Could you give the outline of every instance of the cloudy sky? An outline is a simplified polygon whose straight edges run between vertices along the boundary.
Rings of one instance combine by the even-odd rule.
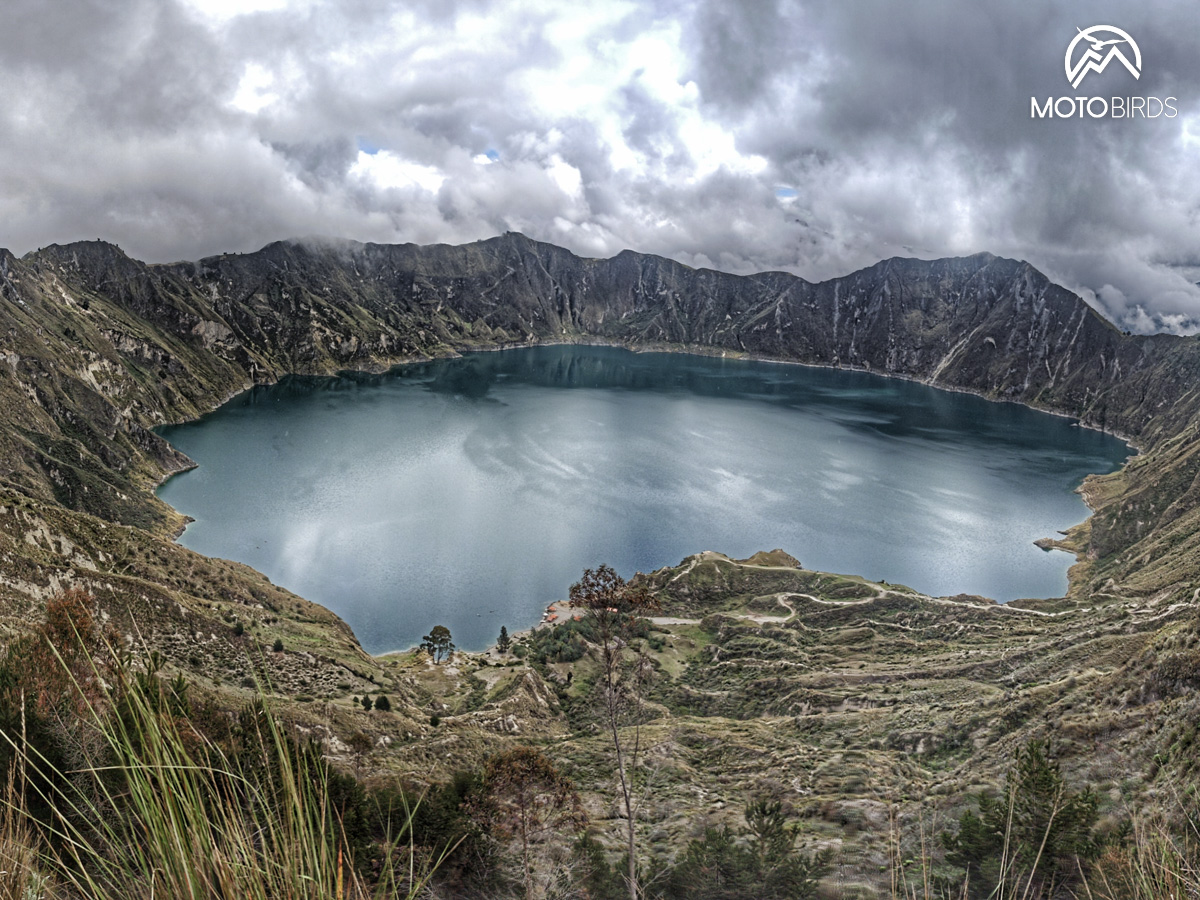
[[[1200,62],[1192,0],[1073,0],[721,0],[578,3],[544,0],[5,0],[0,19],[0,245],[20,253],[54,242],[101,237],[148,261],[191,259],[223,251],[249,251],[282,237],[324,235],[383,242],[466,242],[514,229],[589,256],[609,256],[626,247],[735,272],[782,268],[817,281],[896,255],[932,257],[987,251],[1028,260],[1132,330],[1200,331],[1200,148]],[[1140,80],[1116,63],[1071,88],[1063,57],[1078,28],[1115,24],[1134,37],[1143,55]],[[1072,96],[1176,97],[1174,119],[1031,119],[1029,99]]]

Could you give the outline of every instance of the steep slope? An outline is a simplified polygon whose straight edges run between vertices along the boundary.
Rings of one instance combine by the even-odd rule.
[[[1072,537],[1097,561],[1089,576],[1150,592],[1197,574],[1187,561],[1200,525],[1192,426],[1200,409],[1200,347],[1192,339],[1123,335],[1079,299],[1023,263],[982,254],[959,260],[892,259],[842,278],[814,285],[782,272],[738,277],[627,251],[605,260],[579,258],[562,249],[512,234],[460,247],[278,242],[256,253],[162,266],[143,265],[100,241],[45,248],[20,260],[0,253],[0,326],[5,334],[0,380],[6,423],[0,478],[26,492],[114,520],[169,531],[180,522],[144,488],[187,463],[147,430],[155,424],[194,417],[241,389],[289,373],[328,373],[343,369],[380,369],[403,360],[544,341],[595,341],[863,368],[1078,416],[1087,424],[1127,435],[1148,452],[1138,464],[1088,490],[1098,515]]]
[[[640,578],[661,604],[643,642],[635,640],[649,662],[641,738],[646,749],[641,839],[645,851],[667,860],[710,825],[736,824],[748,800],[769,796],[802,823],[802,841],[834,850],[837,866],[835,896],[888,897],[897,839],[909,845],[908,859],[937,853],[926,843],[968,806],[972,792],[1002,784],[1017,751],[1033,739],[1048,740],[1071,786],[1097,790],[1110,825],[1135,813],[1176,815],[1197,775],[1197,645],[1200,629],[1196,608],[1163,596],[1135,601],[1069,604],[1001,605],[977,597],[931,598],[901,587],[805,569],[779,549],[739,561],[709,551]],[[517,659],[494,652],[456,656],[453,675],[428,664],[420,653],[389,659],[394,678],[414,671],[444,715],[441,726],[415,744],[393,742],[370,759],[380,771],[411,772],[414,753],[463,759],[464,743],[480,754],[517,742],[537,742],[585,793],[594,824],[612,840],[624,827],[615,800],[610,736],[595,727],[598,653],[563,653],[588,626],[565,616],[517,640]]]

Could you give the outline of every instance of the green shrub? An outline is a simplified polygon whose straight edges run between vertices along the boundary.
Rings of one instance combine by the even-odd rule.
[[[1036,890],[1034,896],[1054,896],[1077,885],[1083,862],[1094,857],[1098,849],[1093,831],[1097,818],[1098,797],[1088,788],[1078,792],[1067,789],[1056,762],[1050,760],[1046,743],[1033,740],[1018,753],[1012,769],[1007,775],[1004,793],[997,799],[981,793],[977,799],[979,812],[964,811],[956,833],[943,833],[947,862],[964,872],[972,898],[988,898],[1002,883],[1027,885]]]
[[[667,896],[700,900],[728,900],[753,897],[757,900],[804,900],[816,897],[819,880],[831,871],[829,853],[804,854],[796,848],[798,832],[795,826],[788,825],[780,802],[763,800],[751,803],[746,809],[746,828],[735,831],[728,826],[706,828],[702,837],[692,840],[669,875]]]

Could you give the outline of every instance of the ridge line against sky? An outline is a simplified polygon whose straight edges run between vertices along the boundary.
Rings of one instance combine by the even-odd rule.
[[[1135,9],[1118,2],[997,2],[772,0],[743,4],[657,0],[580,5],[540,0],[154,0],[9,1],[0,51],[0,244],[21,253],[46,244],[101,237],[152,263],[253,250],[288,235],[321,234],[382,243],[464,243],[512,230],[586,256],[611,256],[625,247],[735,274],[784,269],[815,283],[897,256],[950,257],[985,251],[1030,262],[1130,331],[1200,332],[1200,81],[1193,6],[1182,0],[1151,0]],[[1064,74],[1064,52],[1079,30],[1096,24],[1115,24],[1136,39],[1143,61],[1139,78],[1117,64],[1072,88]],[[1108,120],[1031,118],[1030,99],[1076,95],[1176,97],[1174,118]]]
[[[351,254],[362,248],[371,247],[387,248],[392,247],[414,246],[422,250],[440,246],[458,249],[480,243],[502,242],[509,238],[519,238],[554,249],[566,251],[581,261],[595,260],[609,262],[626,253],[678,263],[691,269],[715,272],[725,271],[708,266],[695,266],[660,254],[644,253],[628,247],[598,256],[588,256],[551,242],[537,239],[516,231],[507,231],[500,234],[459,242],[438,242],[427,244],[418,244],[414,242],[384,242],[362,241],[330,235],[306,235],[281,238],[254,249],[224,252],[203,257],[155,262],[139,259],[114,242],[95,239],[114,248],[133,262],[153,266],[191,266],[209,259],[218,259],[225,256],[252,256],[266,251],[277,244],[290,245],[317,252],[326,251]],[[883,258],[851,271],[834,273],[818,281],[812,281],[799,274],[781,269],[763,269],[731,274],[741,277],[752,277],[782,272],[812,285],[840,280],[897,260],[916,259],[931,263],[961,260],[982,256],[1001,261],[1029,265],[1028,261],[1003,257],[985,250],[973,254],[945,257],[912,257],[898,256]],[[50,246],[69,247],[77,242],[56,242],[29,252],[32,256]],[[85,239],[79,242],[85,245],[92,242]],[[0,252],[8,249],[0,246]]]

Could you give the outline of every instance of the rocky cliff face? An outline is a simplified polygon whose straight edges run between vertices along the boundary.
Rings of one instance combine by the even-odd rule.
[[[0,389],[6,423],[0,477],[28,493],[119,521],[165,530],[178,524],[148,493],[147,484],[187,463],[146,429],[158,423],[196,416],[252,383],[275,380],[283,374],[383,368],[393,363],[463,350],[555,341],[605,341],[640,348],[672,348],[867,369],[1079,416],[1085,423],[1132,436],[1149,455],[1090,494],[1100,510],[1083,538],[1100,564],[1095,573],[1157,589],[1181,575],[1176,564],[1154,576],[1160,555],[1141,546],[1167,529],[1175,547],[1200,532],[1191,515],[1200,505],[1191,435],[1200,404],[1193,387],[1200,375],[1200,346],[1188,338],[1124,336],[1078,298],[1024,263],[983,254],[959,260],[894,259],[818,285],[781,272],[738,277],[627,251],[607,260],[585,259],[515,233],[461,247],[280,242],[253,253],[161,266],[146,265],[101,242],[51,246],[20,259],[0,254]]]

